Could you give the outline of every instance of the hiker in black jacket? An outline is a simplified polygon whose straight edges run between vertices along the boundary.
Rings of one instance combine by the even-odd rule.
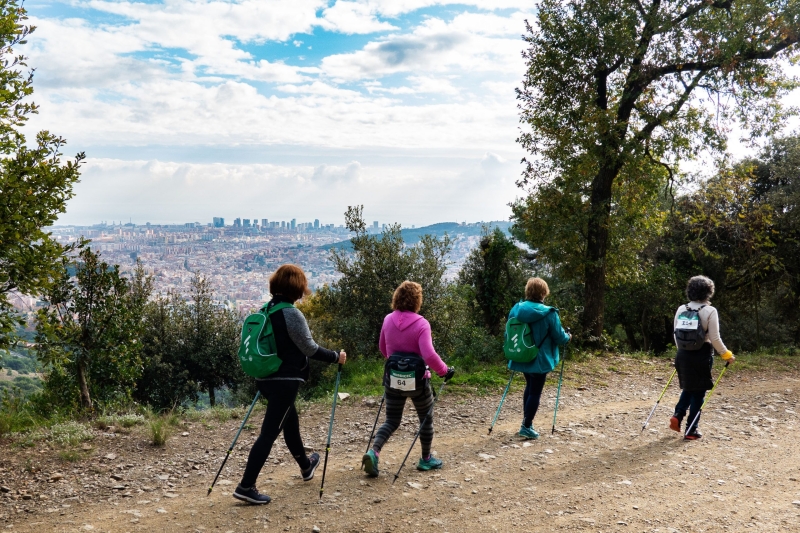
[[[293,307],[288,307],[270,314],[278,355],[281,360],[280,368],[274,374],[256,380],[257,387],[268,403],[260,434],[249,454],[247,464],[241,481],[232,495],[240,500],[255,504],[266,504],[272,500],[268,495],[260,494],[256,488],[256,480],[270,453],[273,444],[282,430],[287,447],[299,465],[304,482],[311,480],[320,461],[318,452],[306,456],[300,432],[298,415],[294,405],[300,385],[309,378],[309,358],[332,364],[345,364],[346,356],[344,351],[337,353],[319,346],[313,339],[305,318],[299,310]],[[293,303],[310,292],[307,286],[307,278],[299,266],[288,264],[278,268],[269,281],[272,299],[267,306],[271,307],[282,302]]]

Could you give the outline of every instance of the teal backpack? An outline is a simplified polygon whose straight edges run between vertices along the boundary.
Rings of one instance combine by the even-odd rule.
[[[534,341],[529,323],[522,322],[515,318],[511,318],[506,322],[505,338],[503,349],[506,360],[522,363],[527,363],[535,360],[538,355],[539,349]],[[549,334],[549,329],[539,345],[540,347]]]
[[[275,305],[270,308],[266,305],[256,313],[251,314],[245,319],[242,330],[238,355],[243,371],[248,375],[255,378],[264,378],[276,372],[280,367],[282,360],[278,357],[275,337],[269,316],[277,311],[294,306],[291,304],[282,302]]]

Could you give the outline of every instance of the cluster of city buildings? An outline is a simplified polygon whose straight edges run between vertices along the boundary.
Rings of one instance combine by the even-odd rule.
[[[353,235],[345,227],[318,222],[277,221],[237,218],[228,226],[223,217],[215,217],[211,223],[204,224],[196,222],[174,225],[105,223],[89,226],[55,226],[49,230],[59,243],[68,244],[82,238],[91,239],[91,247],[102,254],[102,259],[110,264],[117,264],[123,272],[131,272],[140,260],[147,273],[153,274],[157,293],[164,294],[171,292],[187,293],[196,271],[210,282],[219,303],[245,316],[269,299],[269,277],[281,264],[292,263],[300,265],[309,277],[310,288],[317,289],[340,278],[330,258],[330,244],[346,241]],[[469,252],[477,245],[479,238],[472,232],[452,233],[453,247],[447,276],[453,278]],[[376,221],[368,227],[371,233],[378,233],[385,227]]]

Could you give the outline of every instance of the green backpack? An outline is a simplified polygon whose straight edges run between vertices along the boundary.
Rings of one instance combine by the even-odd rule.
[[[242,330],[238,355],[243,371],[248,375],[255,378],[264,378],[276,372],[280,367],[282,360],[278,357],[275,337],[269,316],[277,311],[294,306],[288,303],[279,303],[270,308],[266,305],[256,313],[251,314],[245,319]]]
[[[511,318],[506,322],[505,339],[503,349],[506,360],[522,363],[527,363],[535,360],[538,355],[539,349],[534,341],[529,323],[522,322],[515,318]],[[542,344],[549,334],[549,328],[546,334],[539,346]]]

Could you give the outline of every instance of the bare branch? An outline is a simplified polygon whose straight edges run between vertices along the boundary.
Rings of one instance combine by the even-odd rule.
[[[697,87],[699,83],[705,75],[705,70],[696,75],[692,81],[685,89],[679,98],[670,105],[671,109],[658,114],[639,131],[635,137],[637,142],[641,142],[650,137],[655,128],[662,125],[676,116],[682,107],[688,100],[693,90]]]

